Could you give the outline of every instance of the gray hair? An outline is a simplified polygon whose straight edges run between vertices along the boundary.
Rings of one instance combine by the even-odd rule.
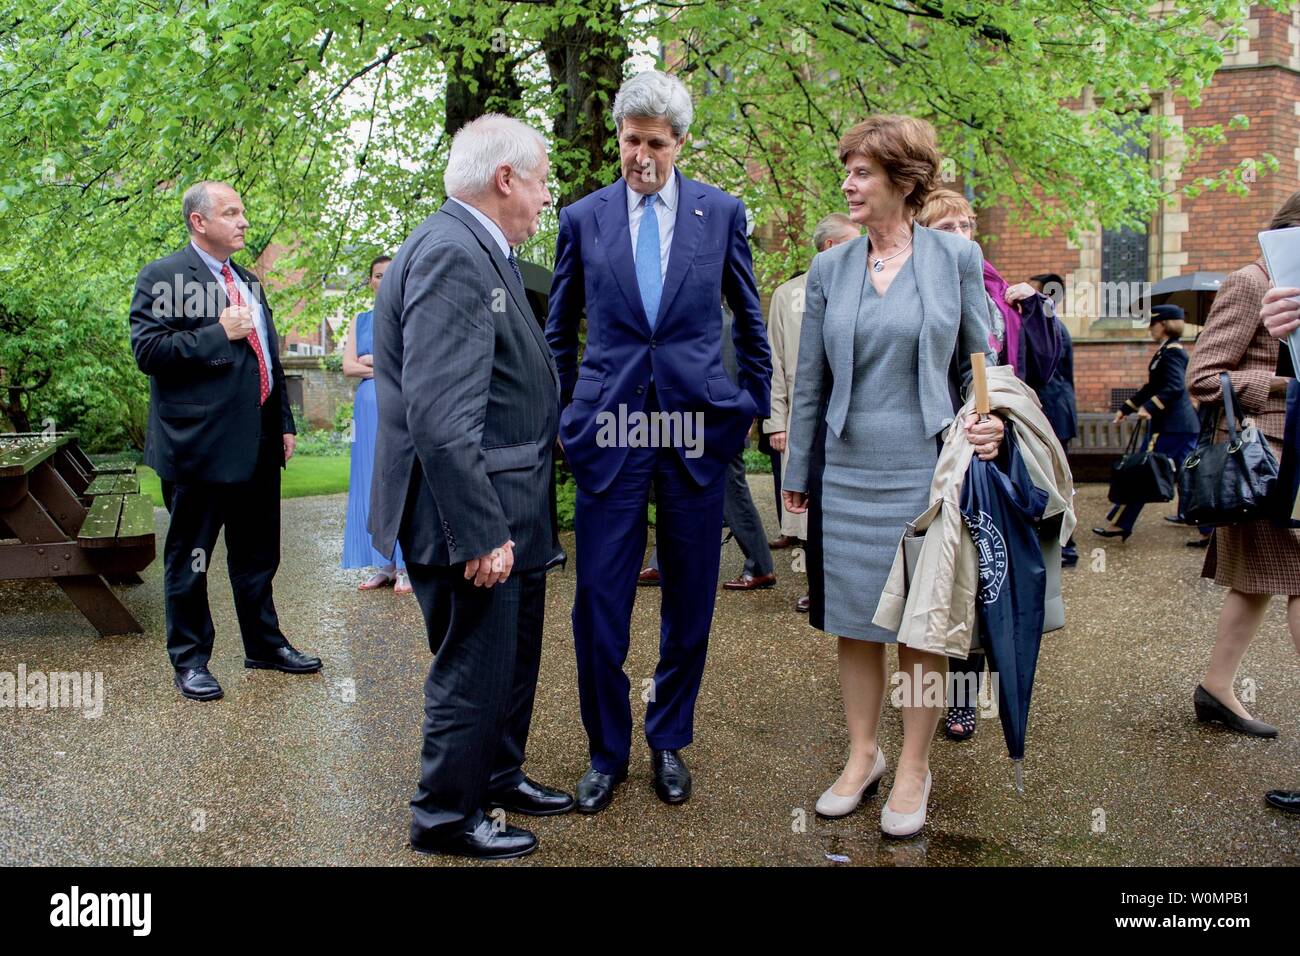
[[[205,218],[210,218],[213,210],[213,201],[209,191],[209,187],[216,186],[229,186],[225,182],[207,180],[195,183],[188,188],[183,195],[182,202],[182,210],[187,230],[193,231],[190,218],[193,213],[197,212]]]
[[[822,218],[816,225],[813,232],[812,240],[815,251],[820,252],[827,240],[832,238],[837,234],[852,228],[858,229],[847,215],[842,213],[832,213]]]
[[[518,120],[501,114],[489,113],[475,119],[458,130],[453,139],[444,176],[444,186],[448,196],[460,199],[468,199],[480,196],[489,189],[500,166],[508,165],[521,177],[526,178],[541,166],[547,151],[546,140],[537,130]]]
[[[693,104],[686,86],[676,77],[654,70],[648,70],[630,78],[623,83],[614,99],[613,116],[617,132],[621,132],[623,120],[628,117],[653,118],[662,118],[667,120],[675,137],[679,139],[687,133],[693,118]]]

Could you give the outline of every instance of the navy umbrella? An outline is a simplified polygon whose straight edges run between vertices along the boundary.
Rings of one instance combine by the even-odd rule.
[[[980,580],[976,600],[980,645],[990,659],[990,671],[997,679],[999,715],[1010,757],[1015,761],[1017,790],[1023,792],[1023,761],[1029,708],[1043,628],[1046,572],[1036,525],[1044,513],[1049,495],[1033,484],[1016,442],[1013,426],[1008,421],[998,457],[986,462],[973,457],[961,489],[960,510],[977,548]],[[977,410],[987,413],[987,392],[981,368],[977,368]]]

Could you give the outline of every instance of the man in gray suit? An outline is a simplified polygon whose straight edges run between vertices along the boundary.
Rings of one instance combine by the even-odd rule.
[[[449,201],[415,230],[396,254],[376,299],[374,318],[374,370],[379,414],[370,526],[375,546],[388,554],[399,540],[435,656],[427,680],[421,779],[412,804],[411,844],[416,850],[492,859],[519,857],[536,849],[536,836],[483,812],[494,807],[531,815],[552,815],[572,810],[572,797],[529,780],[522,770],[539,666],[547,568],[561,559],[550,496],[559,411],[559,378],[541,330],[528,304],[513,248],[537,232],[541,210],[549,205],[547,148],[540,134],[517,120],[491,113],[466,124],[454,137],[444,181]]]

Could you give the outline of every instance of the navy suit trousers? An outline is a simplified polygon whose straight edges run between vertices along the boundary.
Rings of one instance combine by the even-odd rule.
[[[575,513],[577,580],[573,622],[581,712],[594,770],[613,775],[628,767],[632,726],[629,692],[634,687],[623,669],[630,642],[630,622],[647,535],[647,510],[652,486],[656,503],[656,534],[661,573],[661,624],[659,661],[652,680],[639,677],[634,686],[639,698],[646,701],[646,738],[651,749],[676,749],[692,743],[694,709],[704,668],[718,582],[725,475],[701,487],[686,470],[676,448],[633,448],[613,482],[599,495],[577,490]]]

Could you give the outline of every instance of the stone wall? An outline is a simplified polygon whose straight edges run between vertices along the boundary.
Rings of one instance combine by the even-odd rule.
[[[302,411],[313,427],[328,428],[333,426],[335,413],[340,405],[352,402],[358,380],[345,377],[341,371],[328,370],[321,368],[321,356],[281,356],[291,401],[298,405],[300,395]]]

